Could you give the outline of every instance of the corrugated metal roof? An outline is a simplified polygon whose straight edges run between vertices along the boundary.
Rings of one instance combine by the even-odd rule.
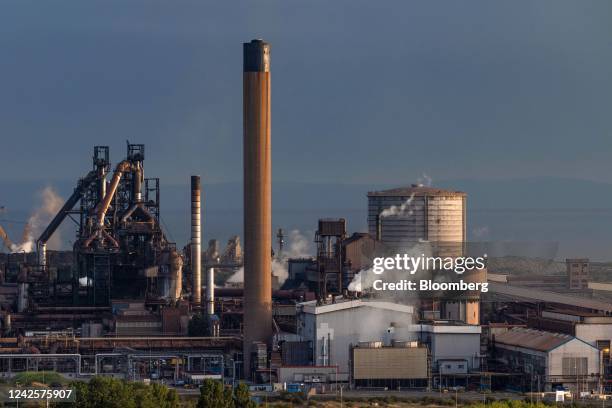
[[[546,352],[551,350],[575,338],[566,334],[548,332],[539,330],[520,328],[513,328],[507,332],[495,335],[495,343]]]
[[[571,296],[564,294],[546,291],[539,289],[532,289],[525,287],[511,286],[506,284],[489,281],[489,293],[495,293],[538,302],[557,303],[559,304],[612,313],[612,304],[608,302],[599,301],[595,299],[583,298]]]
[[[368,196],[393,196],[408,197],[412,195],[417,196],[467,196],[465,192],[443,189],[414,184],[410,186],[378,191],[368,192]]]

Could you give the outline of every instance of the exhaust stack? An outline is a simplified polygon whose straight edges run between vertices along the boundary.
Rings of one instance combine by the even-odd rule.
[[[214,267],[209,267],[207,271],[207,283],[206,290],[207,310],[207,314],[210,316],[214,315],[215,311],[214,310]]]
[[[200,176],[191,176],[191,260],[192,275],[193,277],[192,300],[195,305],[201,304],[201,218],[201,193]]]
[[[243,347],[245,371],[248,378],[251,368],[251,354],[253,342],[263,342],[269,344],[272,336],[271,262],[272,238],[271,213],[271,133],[270,86],[270,45],[262,40],[254,40],[243,44],[243,131],[244,229],[244,343]]]

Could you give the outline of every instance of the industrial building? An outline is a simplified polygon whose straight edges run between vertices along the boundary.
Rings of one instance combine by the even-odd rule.
[[[417,340],[421,343],[427,345],[430,351],[433,370],[439,372],[445,361],[460,361],[464,362],[466,370],[470,372],[477,371],[481,368],[481,362],[484,357],[481,351],[481,326],[465,324],[460,322],[438,321],[433,321],[428,323],[414,325],[412,328],[414,335],[413,339]]]
[[[427,369],[437,373],[442,361],[453,360],[462,360],[466,371],[473,372],[479,370],[483,356],[481,352],[481,326],[449,321],[437,321],[418,323],[413,306],[372,299],[337,298],[332,302],[306,302],[298,304],[297,321],[297,333],[303,340],[312,343],[312,365],[338,365],[338,380],[343,381],[350,381],[352,355],[348,351],[357,346],[364,347],[370,342],[383,350],[371,353],[405,353],[407,358],[413,358],[415,353],[424,353]],[[412,346],[417,345],[426,351],[387,351],[388,347],[382,346]],[[429,378],[425,376],[405,377],[394,378],[393,386],[407,386],[401,379],[412,380]],[[423,386],[421,381],[407,381],[414,386]],[[359,358],[365,358],[370,351],[359,354]],[[377,377],[370,377],[373,385]],[[391,379],[381,377],[380,380]]]
[[[567,285],[570,290],[583,290],[588,289],[588,285],[590,278],[590,263],[588,258],[581,258],[579,259],[566,259],[567,275]]]
[[[495,335],[493,345],[493,359],[498,363],[499,367],[511,372],[521,372],[527,374],[514,381],[520,381],[523,388],[538,391],[549,391],[559,387],[566,387],[576,393],[599,390],[600,352],[597,348],[575,337],[569,335],[522,328],[514,328],[506,332]]]
[[[311,301],[298,304],[297,317],[297,333],[302,339],[311,343],[313,352],[312,363],[319,366],[333,365],[338,366],[339,380],[348,381],[349,377],[349,351],[351,346],[363,341],[379,341],[384,338],[389,342],[393,339],[409,340],[401,336],[408,336],[410,327],[414,320],[414,310],[412,306],[374,300],[356,299],[346,299],[339,297],[332,302],[322,303]]]

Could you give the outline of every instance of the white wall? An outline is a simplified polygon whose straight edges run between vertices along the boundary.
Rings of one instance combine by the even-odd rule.
[[[563,375],[562,366],[562,361],[564,357],[586,357],[588,360],[588,374],[594,373],[599,374],[599,351],[582,341],[577,339],[573,339],[554,349],[548,353],[548,360],[547,375]]]
[[[400,311],[378,309],[373,307],[363,306],[318,314],[300,313],[298,320],[298,334],[302,335],[305,340],[313,341],[315,360],[315,365],[339,365],[339,373],[349,373],[349,350],[351,344],[355,345],[361,341],[375,341],[406,340],[410,339],[397,337],[396,333],[402,333],[402,327],[407,328],[412,324],[413,314]],[[392,333],[387,332],[392,323],[398,327]],[[303,327],[299,321],[304,321]]]
[[[576,337],[580,339],[585,341],[593,346],[596,346],[596,340],[612,340],[612,324],[576,324],[575,328],[576,332]]]

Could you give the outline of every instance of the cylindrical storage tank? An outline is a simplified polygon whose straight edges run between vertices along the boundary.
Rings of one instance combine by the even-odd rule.
[[[411,187],[372,192],[368,192],[368,227],[370,235],[378,238],[387,248],[404,252],[427,241],[431,249],[431,253],[425,255],[440,256],[459,256],[463,254],[466,235],[466,194],[462,192],[439,189],[420,185],[412,185]]]
[[[177,251],[173,250],[170,254],[170,296],[173,301],[177,301],[180,297],[182,292],[182,274],[183,260]]]

